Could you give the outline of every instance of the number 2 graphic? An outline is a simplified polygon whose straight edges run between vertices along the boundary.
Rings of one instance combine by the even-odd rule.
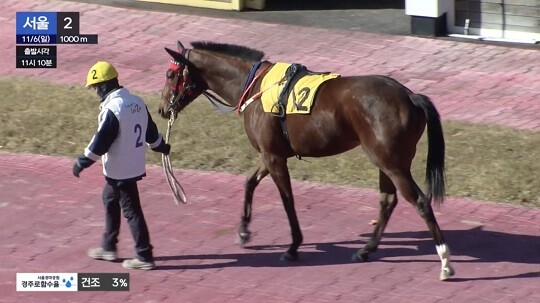
[[[135,148],[141,147],[144,144],[141,141],[142,132],[142,128],[140,124],[136,124],[134,128],[134,132],[138,135],[135,146]]]
[[[299,99],[297,103],[296,96],[297,95],[293,92],[292,96],[293,98],[293,103],[296,108],[296,110],[300,111],[304,111],[308,109],[307,106],[302,105],[304,104],[304,103],[307,99],[310,93],[310,89],[307,87],[303,87],[298,93],[299,97],[300,95],[300,101]]]
[[[64,25],[64,29],[73,29],[73,27],[71,25],[72,21],[73,21],[71,17],[66,17],[65,16],[64,21],[67,21],[65,27]]]

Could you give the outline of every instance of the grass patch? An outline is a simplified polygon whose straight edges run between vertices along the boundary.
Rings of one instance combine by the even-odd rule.
[[[447,145],[447,195],[483,200],[534,206],[540,206],[539,156],[540,146],[540,133],[520,130],[491,125],[483,125],[454,122],[445,122],[443,126]],[[0,81],[0,109],[0,149],[6,151],[75,157],[82,152],[97,128],[98,100],[93,91],[89,91],[80,86],[58,85],[34,79],[3,77]],[[183,112],[175,123],[172,132],[172,157],[174,167],[213,171],[223,171],[240,174],[245,174],[254,170],[259,155],[251,148],[244,131],[243,120],[234,114],[218,114],[209,103],[201,99],[196,101]],[[310,162],[289,159],[291,174],[294,179],[371,188],[378,188],[378,171],[359,148],[338,156],[326,158],[306,158]],[[423,184],[427,149],[425,135],[420,142],[414,164],[413,173],[418,183]],[[166,131],[166,121],[157,116],[158,95],[142,94],[162,134]],[[149,152],[148,163],[160,164],[160,154]]]

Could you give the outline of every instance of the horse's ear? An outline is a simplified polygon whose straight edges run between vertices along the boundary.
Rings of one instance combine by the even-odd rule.
[[[166,47],[165,48],[165,49],[174,60],[176,61],[185,63],[187,61],[181,54]]]
[[[179,41],[177,41],[177,47],[179,51],[184,51],[185,49],[185,48],[181,42]]]

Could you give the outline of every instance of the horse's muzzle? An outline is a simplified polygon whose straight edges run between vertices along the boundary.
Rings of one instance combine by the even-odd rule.
[[[158,110],[159,115],[163,118],[168,119],[170,118],[170,114],[171,114],[170,110],[166,109],[160,107]],[[166,107],[170,107],[167,103],[165,106]]]

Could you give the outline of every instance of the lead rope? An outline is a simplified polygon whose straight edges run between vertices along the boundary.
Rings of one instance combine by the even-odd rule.
[[[181,185],[178,181],[174,175],[169,155],[162,154],[162,162],[165,175],[168,183],[175,199],[175,204],[178,205],[180,201],[185,204],[187,200],[185,193]],[[168,143],[172,126],[175,119],[175,115],[171,110],[171,115],[168,124],[165,140],[166,143]]]

